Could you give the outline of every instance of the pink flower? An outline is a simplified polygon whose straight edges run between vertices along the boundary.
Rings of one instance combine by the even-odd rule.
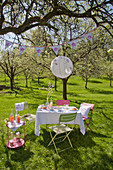
[[[76,46],[76,43],[73,42],[72,45],[73,47]]]
[[[9,43],[6,43],[7,48],[9,45]]]
[[[42,87],[41,89],[44,89],[48,91],[47,97],[49,97],[51,93],[52,94],[53,93],[52,88],[53,87],[55,86],[49,82],[51,81],[49,81],[48,86],[48,88],[46,88]],[[38,89],[40,90],[40,88]]]
[[[91,39],[93,37],[90,35],[88,35],[88,38]]]
[[[59,48],[54,48],[54,51],[57,51],[58,49]]]
[[[69,63],[69,62],[68,58],[66,61]]]
[[[40,53],[42,51],[39,49],[38,48],[37,53]]]
[[[24,51],[24,48],[19,49],[22,51]]]

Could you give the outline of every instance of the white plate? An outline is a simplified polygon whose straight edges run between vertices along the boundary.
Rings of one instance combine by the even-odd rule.
[[[71,110],[77,111],[78,109],[74,106],[69,106],[68,109]]]

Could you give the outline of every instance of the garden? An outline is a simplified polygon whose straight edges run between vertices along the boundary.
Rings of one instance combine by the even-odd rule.
[[[113,77],[113,4],[112,0],[47,0],[1,0],[0,3],[0,170],[33,170],[31,169],[41,170],[113,170],[113,165],[113,84],[112,86]],[[53,145],[48,146],[51,139],[48,127],[50,125],[64,128],[68,125],[68,130],[74,126],[73,131],[69,134],[69,138],[65,137],[63,143],[59,143],[57,147],[59,151],[70,143],[71,148],[62,152],[58,152]],[[90,129],[86,129],[85,119],[89,118],[92,108],[93,110],[90,125]],[[89,110],[84,114],[81,109],[84,102]],[[68,102],[62,106],[58,104],[58,100]],[[61,119],[65,118],[65,125],[60,124]],[[54,130],[52,126],[51,131]],[[69,124],[68,119],[71,123]]]
[[[5,125],[4,119],[10,117],[11,110],[12,108],[15,115],[15,103],[27,101],[29,106],[29,112],[35,115],[37,108],[40,104],[45,104],[47,95],[47,90],[40,90],[38,88],[47,87],[49,81],[54,85],[54,79],[50,79],[46,78],[40,80],[40,84],[37,83],[37,80],[33,80],[30,87],[25,88],[25,82],[24,78],[20,77],[15,80],[15,84],[23,90],[20,91],[19,89],[17,94],[13,93],[0,93],[0,147],[0,169],[9,169],[13,170],[18,169],[43,169],[47,170],[52,169],[68,169],[72,170],[77,169],[87,170],[94,169],[103,169],[107,170],[109,169],[113,169],[113,156],[112,158],[113,150],[113,146],[112,142],[113,138],[113,130],[112,121],[113,109],[112,105],[113,99],[113,88],[109,86],[109,81],[106,77],[98,78],[91,78],[88,82],[88,87],[86,90],[84,87],[84,82],[81,78],[76,76],[72,76],[68,81],[67,86],[67,97],[70,101],[70,105],[79,108],[81,103],[85,102],[95,104],[94,108],[93,113],[92,121],[90,126],[91,126],[92,131],[86,131],[85,135],[81,134],[79,126],[77,125],[73,132],[69,135],[72,142],[74,148],[60,153],[59,155],[55,153],[54,147],[47,147],[50,137],[48,130],[46,129],[46,125],[41,125],[41,129],[40,136],[35,136],[35,121],[32,122],[26,121],[25,130],[25,149],[24,146],[15,149],[11,149],[6,146],[7,132],[7,128]],[[56,99],[62,99],[62,83],[61,79],[57,79],[57,91],[53,90],[52,96],[53,98],[53,105],[56,105]],[[3,75],[0,79],[0,83],[4,85],[4,78]],[[20,111],[20,115],[26,114],[26,110]],[[10,85],[8,79],[6,79],[6,86]],[[6,89],[0,92],[10,92],[10,90]],[[62,143],[60,147],[62,147]]]

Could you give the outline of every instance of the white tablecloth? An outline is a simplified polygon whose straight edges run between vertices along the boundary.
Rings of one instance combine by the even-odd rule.
[[[55,110],[52,111],[43,109],[41,110],[37,109],[36,115],[35,126],[35,135],[39,136],[40,134],[40,124],[58,124],[59,122],[59,118],[60,114],[67,113],[75,113],[78,111],[63,110],[59,112],[59,111],[55,109]],[[85,133],[85,128],[81,113],[77,113],[76,118],[75,120],[65,124],[78,124],[80,128],[81,133],[84,135]]]
[[[8,122],[7,128],[8,126],[13,132],[19,128],[20,127],[26,124],[26,122],[22,121],[19,122],[21,123],[16,123],[16,121],[12,122],[14,123]]]

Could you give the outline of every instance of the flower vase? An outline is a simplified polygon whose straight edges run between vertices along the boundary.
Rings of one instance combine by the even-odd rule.
[[[49,104],[48,100],[49,98],[47,96],[46,106],[48,109]]]

